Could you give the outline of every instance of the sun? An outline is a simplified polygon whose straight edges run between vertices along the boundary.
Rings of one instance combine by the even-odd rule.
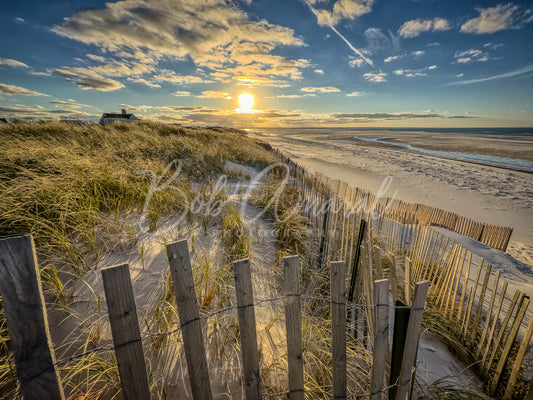
[[[239,94],[238,99],[240,107],[240,112],[243,113],[251,113],[254,102],[254,98],[252,94],[244,93],[240,95]]]

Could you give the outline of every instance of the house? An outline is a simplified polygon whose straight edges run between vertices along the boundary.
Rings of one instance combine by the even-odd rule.
[[[125,109],[122,109],[122,111],[120,114],[116,113],[103,113],[102,116],[99,121],[100,124],[104,125],[116,122],[136,122],[141,120],[138,118],[133,114],[128,114]]]

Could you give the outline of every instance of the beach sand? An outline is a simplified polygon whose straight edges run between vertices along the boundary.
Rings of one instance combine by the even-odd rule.
[[[340,179],[355,187],[359,187],[387,197],[393,197],[413,203],[421,203],[457,213],[485,223],[510,227],[514,229],[507,252],[531,267],[533,263],[533,174],[417,153],[404,149],[361,140],[350,140],[344,133],[325,134],[310,130],[300,134],[293,130],[288,135],[286,131],[269,130],[262,132],[249,133],[269,142],[311,172],[320,172],[334,179]],[[533,141],[526,137],[507,140],[501,137],[487,137],[480,135],[445,137],[441,135],[447,150],[457,151],[466,146],[471,150],[478,141],[483,152],[491,152],[498,148],[499,154],[506,157],[524,155],[523,160],[533,154]],[[427,140],[418,132],[408,135],[397,133],[393,139],[390,131],[386,131],[387,140],[400,140],[421,146],[434,146],[436,142]],[[381,186],[389,175],[393,180],[388,188]],[[372,135],[383,137],[382,132],[372,130]]]

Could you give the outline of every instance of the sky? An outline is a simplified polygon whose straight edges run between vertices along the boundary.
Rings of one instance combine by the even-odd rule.
[[[485,0],[262,0],[125,0],[114,2],[87,0],[32,0],[22,1],[0,0],[0,117],[12,118],[97,120],[103,112],[118,112],[123,108],[141,118],[195,126],[218,125],[242,128],[285,127],[533,127],[533,1],[502,2]]]

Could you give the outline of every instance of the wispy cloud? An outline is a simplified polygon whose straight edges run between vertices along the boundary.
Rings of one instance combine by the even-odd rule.
[[[484,62],[488,61],[488,54],[477,49],[470,49],[468,50],[455,52],[454,57],[458,63],[464,64],[474,62]]]
[[[64,77],[68,80],[73,82],[78,85],[82,89],[93,89],[101,91],[112,91],[125,87],[121,82],[107,78],[90,69],[82,68],[62,67],[52,70],[52,74]]]
[[[475,9],[479,12],[479,16],[471,19],[467,21],[461,26],[460,31],[464,33],[484,34],[488,34],[507,29],[520,27],[526,23],[531,22],[531,10],[526,11],[523,7],[509,3],[507,4],[500,4],[494,7],[482,8]]]
[[[527,74],[533,72],[533,64],[516,70],[501,74],[499,74],[483,78],[474,79],[452,82],[442,86],[457,86],[468,85],[488,81],[515,77]]]
[[[199,83],[204,83],[205,81],[204,79],[198,76],[192,75],[178,75],[172,72],[167,73],[154,76],[155,79],[165,81],[176,83],[184,84]]]
[[[5,58],[0,57],[0,65],[4,65],[15,68],[29,68],[29,66],[28,65],[24,63],[13,59]]]
[[[316,69],[313,71],[317,74],[323,75],[324,73],[325,72],[321,69]]]
[[[400,55],[390,56],[384,59],[384,62],[387,63],[397,60],[401,58],[405,57],[405,54]]]
[[[63,107],[68,108],[75,108],[73,109],[84,107],[91,107],[88,105],[79,103],[74,100],[70,99],[66,101],[60,100],[52,100],[48,103]]]
[[[429,71],[434,70],[438,68],[436,65],[432,65],[427,67],[418,69],[400,69],[393,71],[396,75],[408,77],[417,77],[426,76],[428,75],[427,71]]]
[[[184,97],[191,96],[191,93],[188,91],[177,91],[172,95],[179,97]]]
[[[346,94],[347,97],[358,97],[366,95],[366,93],[358,91],[356,91]]]
[[[363,76],[365,79],[371,82],[384,82],[386,81],[385,77],[388,75],[385,73],[382,72],[378,73],[365,73]]]
[[[317,92],[326,93],[338,92],[342,91],[338,88],[334,87],[304,87],[300,89],[302,90],[300,91],[313,93]]]
[[[130,81],[143,84],[149,87],[155,88],[159,88],[162,86],[158,84],[143,78],[128,78],[128,81]]]
[[[199,98],[216,98],[227,99],[231,99],[231,95],[227,92],[221,91],[203,91],[201,95],[197,96]]]
[[[16,95],[37,96],[48,96],[48,95],[18,86],[5,84],[0,83],[0,93],[8,95]]]
[[[398,31],[399,35],[405,38],[411,38],[419,36],[422,32],[439,31],[443,31],[451,29],[449,23],[446,19],[442,18],[436,18],[427,20],[417,19],[411,20],[404,22]]]

